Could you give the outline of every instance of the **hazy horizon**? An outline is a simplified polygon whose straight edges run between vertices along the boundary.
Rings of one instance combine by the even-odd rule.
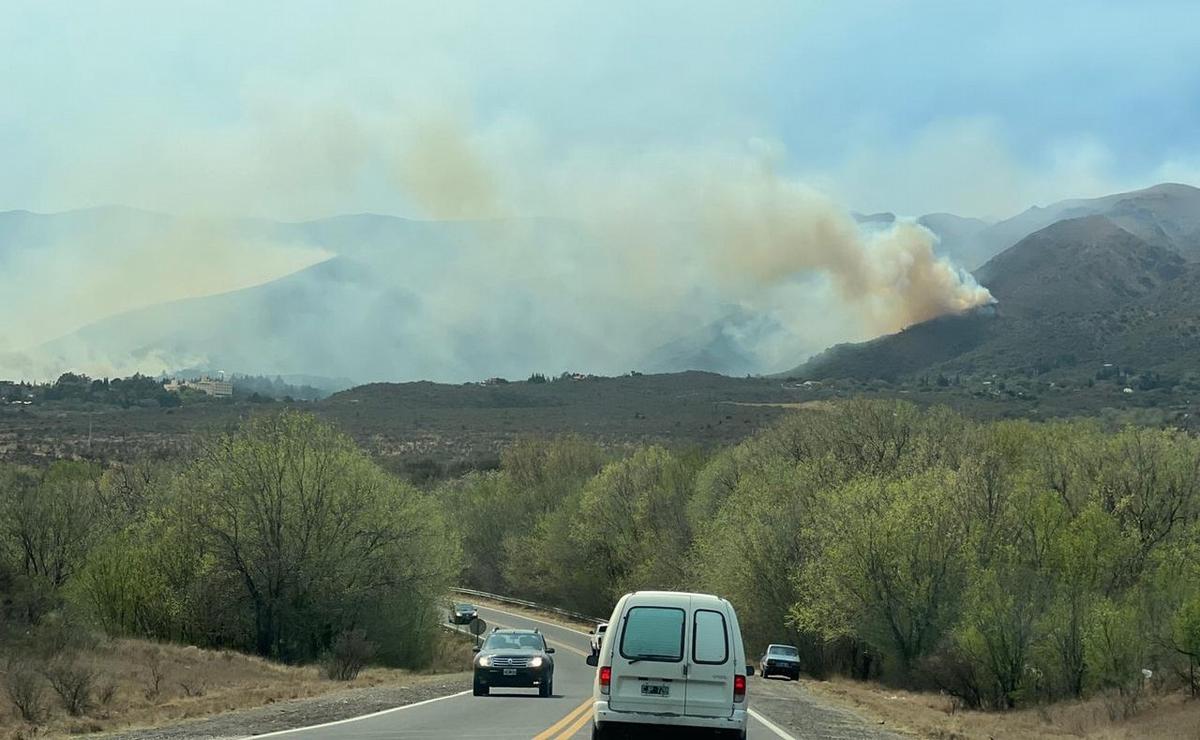
[[[1199,70],[1186,64],[1200,10],[1185,2],[1157,2],[1156,10],[1078,3],[966,7],[949,3],[839,4],[767,2],[697,8],[682,2],[630,5],[529,1],[494,10],[472,3],[294,3],[286,13],[232,3],[79,5],[11,2],[0,34],[1,96],[17,103],[0,109],[0,212],[57,213],[108,205],[173,215],[162,223],[144,223],[131,214],[92,214],[101,222],[34,233],[20,223],[0,236],[0,370],[46,374],[65,362],[95,371],[160,370],[209,356],[219,344],[239,359],[270,345],[237,320],[203,328],[194,319],[182,336],[165,336],[183,320],[106,333],[104,347],[72,337],[80,328],[140,309],[265,285],[339,255],[367,266],[344,295],[313,284],[304,301],[323,299],[321,332],[360,331],[345,347],[297,348],[314,342],[277,317],[259,322],[289,373],[307,358],[382,352],[373,336],[392,349],[371,362],[381,372],[429,372],[456,379],[483,368],[617,367],[660,355],[725,357],[730,368],[782,369],[834,343],[866,339],[990,299],[929,232],[903,219],[890,229],[855,229],[850,212],[942,213],[996,220],[1063,199],[1101,196],[1170,181],[1200,182]],[[446,237],[459,251],[408,246],[412,266],[355,246],[380,235],[346,232],[336,244],[293,232],[247,227],[240,219],[304,223],[342,214],[382,214],[423,221],[509,224],[549,218],[585,224],[573,234],[507,227]],[[295,314],[278,306],[248,305],[236,312]]]

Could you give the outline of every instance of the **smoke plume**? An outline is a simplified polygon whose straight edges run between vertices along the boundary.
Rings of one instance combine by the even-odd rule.
[[[62,255],[84,254],[77,236],[15,258],[12,245],[0,257],[20,272],[20,284],[52,286],[40,300],[31,289],[9,294],[17,280],[0,279],[0,309],[9,316],[31,304],[56,320],[30,323],[30,333],[6,348],[22,350],[22,373],[157,371],[208,364],[232,371],[324,374],[361,380],[464,379],[576,368],[602,372],[687,369],[706,356],[716,370],[780,371],[835,342],[865,339],[992,300],[969,275],[935,255],[933,234],[904,219],[884,231],[863,231],[844,207],[778,170],[779,148],[754,141],[743,147],[709,146],[653,151],[561,150],[544,145],[533,125],[511,119],[493,126],[473,126],[466,116],[415,111],[382,116],[322,104],[311,111],[263,114],[244,131],[189,135],[186,149],[159,143],[160,159],[130,171],[140,205],[204,215],[128,242],[116,231],[85,269],[63,269]],[[262,211],[268,202],[303,203],[313,217],[333,209],[346,193],[381,191],[391,192],[392,210],[443,223],[426,225],[369,219],[295,224],[244,222],[227,214]],[[211,298],[116,317],[153,303],[216,293],[268,281],[235,299]],[[38,344],[100,318],[98,327],[43,347]],[[331,262],[295,272],[332,253]],[[175,173],[156,188],[153,178]]]

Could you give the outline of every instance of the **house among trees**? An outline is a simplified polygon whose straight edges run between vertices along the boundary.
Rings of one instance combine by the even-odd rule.
[[[224,380],[218,380],[204,376],[197,380],[189,381],[172,379],[163,386],[169,392],[178,392],[184,388],[195,390],[217,398],[233,397],[233,386],[231,382]]]

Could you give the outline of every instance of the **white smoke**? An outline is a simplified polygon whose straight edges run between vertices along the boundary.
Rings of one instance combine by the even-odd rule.
[[[339,104],[286,109],[269,111],[244,130],[188,135],[186,148],[160,143],[137,171],[139,203],[197,215],[133,244],[104,239],[103,256],[72,264],[83,252],[75,243],[12,258],[0,280],[0,306],[7,317],[37,307],[27,335],[7,346],[24,350],[21,373],[161,371],[211,361],[257,363],[238,371],[328,373],[360,379],[462,379],[580,367],[602,372],[630,370],[661,348],[711,325],[759,371],[783,370],[833,342],[865,339],[924,320],[986,303],[991,297],[965,273],[934,255],[932,233],[908,221],[867,235],[842,206],[778,170],[780,147],[766,142],[653,151],[551,150],[540,143],[535,126],[512,118],[487,127],[441,109],[368,114]],[[261,326],[244,316],[224,323],[218,340],[207,346],[165,348],[151,336],[132,351],[61,341],[50,359],[31,346],[92,320],[170,299],[220,292],[283,275],[324,256],[312,246],[246,237],[225,214],[260,211],[292,193],[316,216],[334,194],[358,188],[366,181],[392,183],[397,208],[425,218],[476,221],[456,238],[456,248],[399,262],[396,254],[365,256],[389,268],[372,270],[372,284],[321,293],[331,302],[305,324],[263,338]],[[396,292],[409,296],[397,310]]]

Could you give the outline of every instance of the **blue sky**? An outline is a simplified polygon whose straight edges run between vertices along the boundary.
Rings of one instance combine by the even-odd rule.
[[[1200,183],[1200,2],[538,2],[442,2],[107,2],[0,2],[0,209],[58,210],[113,202],[164,210],[219,209],[292,219],[358,211],[413,212],[411,200],[375,164],[389,145],[388,122],[410,118],[413,110],[447,111],[509,166],[528,165],[530,174],[584,157],[599,159],[759,146],[768,141],[778,167],[825,190],[849,208],[917,213],[945,210],[971,215],[1004,216],[1033,204],[1174,180]]]

